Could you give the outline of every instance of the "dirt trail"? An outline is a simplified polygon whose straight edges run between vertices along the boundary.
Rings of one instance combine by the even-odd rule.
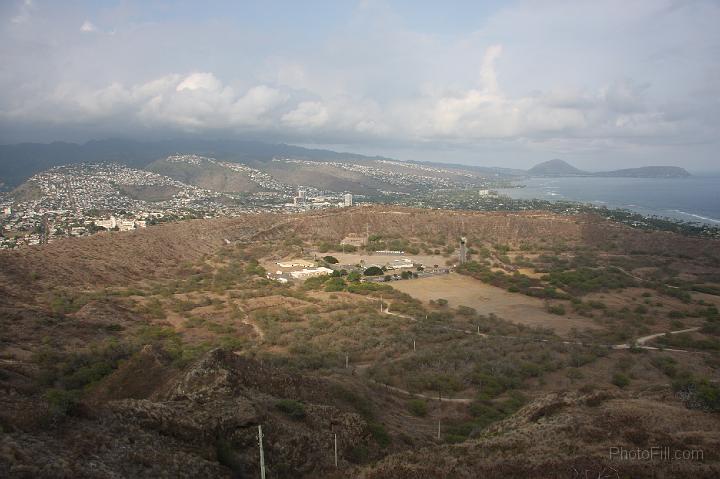
[[[633,346],[643,348],[641,349],[658,350],[662,348],[649,346],[645,346],[645,343],[654,339],[665,335],[666,334],[678,334],[700,330],[700,327],[694,327],[681,330],[672,331],[665,333],[657,333],[638,338],[634,342],[633,344],[627,343],[613,346],[613,349],[628,349]],[[679,352],[693,352],[680,349],[663,348],[664,351]]]
[[[260,341],[263,342],[265,338],[265,333],[258,325],[251,321],[249,315],[242,305],[236,302],[233,303],[243,315],[242,319],[240,320],[242,324],[250,326],[257,335]]]

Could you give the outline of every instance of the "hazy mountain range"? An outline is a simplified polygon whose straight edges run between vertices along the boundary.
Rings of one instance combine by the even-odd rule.
[[[229,163],[241,164],[271,175],[280,181],[292,184],[305,184],[327,189],[357,191],[367,188],[377,190],[389,186],[382,176],[401,174],[419,177],[446,178],[453,184],[473,184],[483,178],[513,178],[527,176],[599,176],[622,177],[680,177],[689,176],[688,172],[678,167],[644,167],[597,173],[580,170],[561,160],[553,160],[541,163],[528,170],[426,162],[400,161],[378,156],[373,157],[358,154],[320,149],[310,149],[291,145],[239,140],[206,140],[184,139],[145,142],[117,139],[107,139],[80,144],[57,142],[48,144],[30,143],[0,146],[0,188],[11,189],[21,184],[34,174],[56,166],[83,163],[114,162],[141,169],[148,169],[193,184],[223,191],[246,191],[247,183],[243,176],[217,164],[189,165],[164,161],[170,156],[178,154],[195,154]],[[295,162],[278,162],[277,158],[299,160]],[[323,168],[309,162],[324,162]]]

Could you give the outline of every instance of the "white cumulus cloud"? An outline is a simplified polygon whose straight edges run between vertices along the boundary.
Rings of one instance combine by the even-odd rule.
[[[97,27],[91,22],[89,20],[85,20],[80,27],[80,31],[84,33],[88,33],[95,32],[97,31]]]

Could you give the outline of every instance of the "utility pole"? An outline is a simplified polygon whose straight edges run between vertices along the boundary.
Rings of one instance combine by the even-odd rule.
[[[337,439],[337,435],[335,432],[334,437],[334,454],[335,466],[337,469],[338,465],[338,450]]]
[[[383,299],[381,294],[380,299],[380,311],[382,314],[383,310]]]
[[[480,327],[478,324],[477,329],[477,334],[480,335]]]
[[[437,439],[439,442],[441,439],[441,419],[438,419]]]
[[[413,341],[413,351],[416,351],[416,342],[414,338]]]
[[[258,438],[260,458],[260,463],[261,479],[265,479],[266,475],[265,474],[265,463],[264,458],[263,443],[262,438],[263,440],[262,426],[258,424]]]
[[[347,369],[349,366],[349,356],[350,355],[346,354],[345,368]]]

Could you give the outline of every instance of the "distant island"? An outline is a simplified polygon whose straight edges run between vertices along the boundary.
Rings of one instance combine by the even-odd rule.
[[[554,159],[539,164],[528,170],[527,174],[531,176],[550,176],[554,177],[573,176],[578,176],[640,178],[682,178],[691,176],[689,172],[683,168],[674,166],[650,166],[635,168],[622,169],[604,172],[589,172],[578,169],[565,161],[558,159]]]

